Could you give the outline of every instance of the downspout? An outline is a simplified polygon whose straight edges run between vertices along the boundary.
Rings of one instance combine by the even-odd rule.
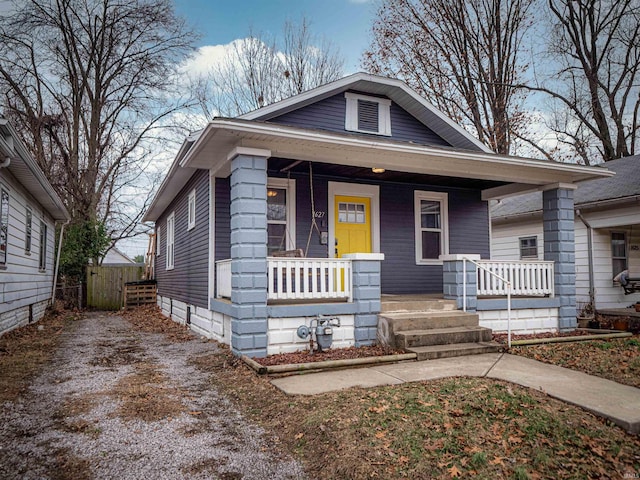
[[[53,305],[55,304],[55,295],[57,284],[58,275],[60,260],[61,250],[64,233],[65,226],[71,221],[69,220],[64,223],[61,226],[56,262],[53,282],[52,293],[50,304]]]
[[[11,159],[8,155],[2,163],[0,163],[0,168],[6,168],[10,165],[11,161]]]
[[[587,229],[588,253],[589,282],[589,294],[590,302],[594,309],[596,308],[595,301],[594,275],[593,268],[592,236],[592,228],[591,226],[581,213],[580,208],[575,210],[576,215],[581,221]]]

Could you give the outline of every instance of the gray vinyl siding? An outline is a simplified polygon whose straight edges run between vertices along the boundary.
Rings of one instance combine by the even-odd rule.
[[[417,265],[415,250],[415,228],[414,195],[415,190],[448,192],[449,228],[449,253],[479,254],[484,258],[489,258],[488,205],[481,200],[479,191],[458,189],[450,189],[426,185],[382,185],[380,191],[381,250],[386,256],[382,264],[381,280],[383,293],[442,293],[442,267],[438,265]]]
[[[346,102],[345,95],[341,93],[336,95],[269,120],[269,122],[305,128],[326,130],[343,133],[347,132],[345,128]],[[384,136],[394,140],[411,142],[434,146],[450,146],[450,144],[399,106],[392,102],[390,111],[391,121],[391,137]],[[354,134],[370,137],[372,135],[355,133]]]
[[[156,263],[156,275],[159,295],[200,307],[208,308],[209,219],[209,175],[207,170],[198,170],[157,221],[160,231],[159,252]],[[174,254],[174,269],[166,270],[167,218],[173,211],[175,215]],[[187,230],[188,195],[195,188],[196,190],[196,207],[195,228]]]

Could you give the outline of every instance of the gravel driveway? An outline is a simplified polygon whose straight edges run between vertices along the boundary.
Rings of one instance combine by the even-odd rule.
[[[161,334],[136,332],[123,317],[98,312],[88,314],[64,332],[62,342],[52,361],[32,383],[27,393],[14,402],[4,404],[0,413],[0,478],[43,479],[95,478],[100,479],[289,479],[305,477],[301,466],[268,444],[260,428],[248,423],[228,401],[214,390],[207,378],[210,374],[197,368],[193,359],[204,358],[217,348],[215,343],[194,337],[190,341],[176,342]]]

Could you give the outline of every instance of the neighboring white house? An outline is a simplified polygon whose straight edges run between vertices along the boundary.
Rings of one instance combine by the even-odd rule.
[[[135,264],[136,262],[130,258],[125,254],[119,250],[117,248],[113,247],[106,253],[102,260],[101,265],[128,264]]]
[[[620,285],[612,278],[623,270],[628,269],[631,277],[640,277],[640,154],[608,162],[605,167],[617,173],[612,177],[578,182],[578,187],[574,194],[575,234],[576,298],[578,305],[589,301],[592,288],[595,305],[598,309],[626,307],[640,300],[640,291],[626,296]],[[505,260],[543,259],[542,193],[536,192],[505,199],[491,207],[492,225],[491,258]]]
[[[6,119],[0,118],[0,334],[17,327],[41,319],[52,294],[55,259],[55,223],[69,221],[69,215],[59,197]]]

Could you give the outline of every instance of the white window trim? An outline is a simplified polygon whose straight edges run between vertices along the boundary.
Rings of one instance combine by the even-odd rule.
[[[175,212],[173,212],[167,217],[166,232],[166,270],[170,270],[174,269],[175,265]]]
[[[416,190],[414,193],[414,213],[415,235],[415,252],[417,265],[443,265],[442,260],[436,259],[422,259],[422,249],[421,206],[420,204],[421,200],[435,201],[439,201],[441,205],[441,234],[441,255],[449,255],[448,210],[448,194],[445,192],[438,192],[422,191]]]
[[[285,227],[286,237],[286,250],[292,250],[296,248],[296,182],[294,179],[278,178],[273,178],[269,177],[267,180],[267,189],[272,188],[285,189],[287,197],[286,214],[286,223]]]
[[[194,189],[188,194],[188,207],[187,211],[188,217],[188,221],[187,230],[190,230],[194,228],[196,223],[196,190]]]
[[[365,197],[370,199],[371,230],[372,253],[380,253],[380,214],[379,191],[379,186],[373,185],[347,183],[330,181],[328,185],[328,258],[335,258],[335,233],[336,229],[335,220],[335,196]]]
[[[156,257],[160,255],[161,241],[161,226],[157,224],[156,229],[156,236],[155,255]]]
[[[391,100],[384,98],[370,96],[348,92],[345,92],[346,103],[345,126],[345,130],[371,134],[376,134],[380,135],[391,136],[391,129],[390,110]],[[374,132],[366,130],[358,130],[358,100],[374,102],[378,104],[378,131]]]

